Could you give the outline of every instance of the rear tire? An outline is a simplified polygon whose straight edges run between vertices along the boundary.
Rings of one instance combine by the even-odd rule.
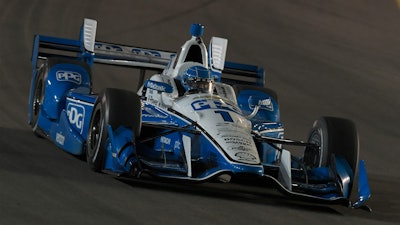
[[[47,62],[40,67],[37,73],[38,73],[34,82],[35,82],[34,86],[35,86],[31,104],[32,110],[31,108],[32,116],[31,126],[34,134],[39,137],[45,137],[44,133],[41,130],[38,126],[38,120],[41,112],[41,108],[43,103],[45,90],[45,75],[47,75],[47,68],[48,70]]]
[[[139,98],[135,93],[123,90],[109,88],[100,93],[95,103],[90,122],[87,141],[86,144],[86,159],[91,169],[96,172],[100,172],[103,170],[106,156],[106,142],[109,136],[107,128],[108,124],[114,130],[121,126],[124,126],[132,129],[134,133],[134,138],[140,134],[141,126],[141,103]]]
[[[52,67],[58,64],[72,64],[77,65],[88,71],[90,78],[90,68],[86,63],[75,60],[65,58],[55,57],[50,57],[44,60],[37,71],[37,74],[34,83],[34,88],[32,100],[31,104],[31,119],[30,124],[35,135],[42,137],[46,137],[47,135],[38,125],[38,120],[42,112],[42,107],[46,91],[46,84],[48,81],[48,73]],[[50,107],[47,104],[46,107]],[[51,106],[51,108],[55,106]]]

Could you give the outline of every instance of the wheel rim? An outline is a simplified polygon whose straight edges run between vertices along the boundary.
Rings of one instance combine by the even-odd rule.
[[[95,113],[92,122],[89,137],[89,157],[90,157],[92,162],[96,160],[98,153],[103,132],[103,121],[101,118],[101,111],[99,108]]]
[[[36,122],[38,116],[40,112],[41,104],[42,106],[43,97],[42,92],[43,94],[43,88],[42,79],[39,79],[37,82],[37,86],[34,94],[32,108],[33,121]]]
[[[319,146],[320,152],[319,150],[318,161],[320,167],[322,165],[322,161],[324,153],[323,145],[324,143],[322,132],[322,129],[315,129],[311,134],[309,140],[310,143],[313,143]]]

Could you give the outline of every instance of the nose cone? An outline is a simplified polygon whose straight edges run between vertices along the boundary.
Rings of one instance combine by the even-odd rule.
[[[204,31],[204,26],[200,24],[192,24],[190,30],[191,35],[195,37],[201,37],[203,35]]]
[[[212,96],[208,94],[193,94],[181,99],[173,104],[173,109],[187,116],[192,120],[197,122],[212,139],[214,141],[219,145],[220,151],[224,151],[223,155],[226,155],[235,162],[243,163],[252,165],[256,165],[260,164],[260,159],[258,155],[257,148],[250,133],[251,125],[248,120],[241,116],[237,107],[216,96]]]

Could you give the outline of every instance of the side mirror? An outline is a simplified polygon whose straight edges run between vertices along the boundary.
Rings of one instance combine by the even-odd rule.
[[[171,93],[173,92],[173,87],[170,85],[169,84],[156,81],[150,80],[146,80],[146,81],[144,86],[149,89],[155,90],[160,92]]]

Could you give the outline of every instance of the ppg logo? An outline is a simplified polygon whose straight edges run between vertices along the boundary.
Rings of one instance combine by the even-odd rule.
[[[83,129],[84,120],[85,114],[85,108],[82,106],[77,104],[71,103],[69,103],[67,107],[67,116],[68,118],[70,123],[77,128],[77,129],[82,135]]]
[[[73,71],[66,71],[60,70],[56,72],[56,75],[57,81],[63,81],[72,82],[78,84],[78,85],[81,84],[82,80],[82,78],[81,74]]]

